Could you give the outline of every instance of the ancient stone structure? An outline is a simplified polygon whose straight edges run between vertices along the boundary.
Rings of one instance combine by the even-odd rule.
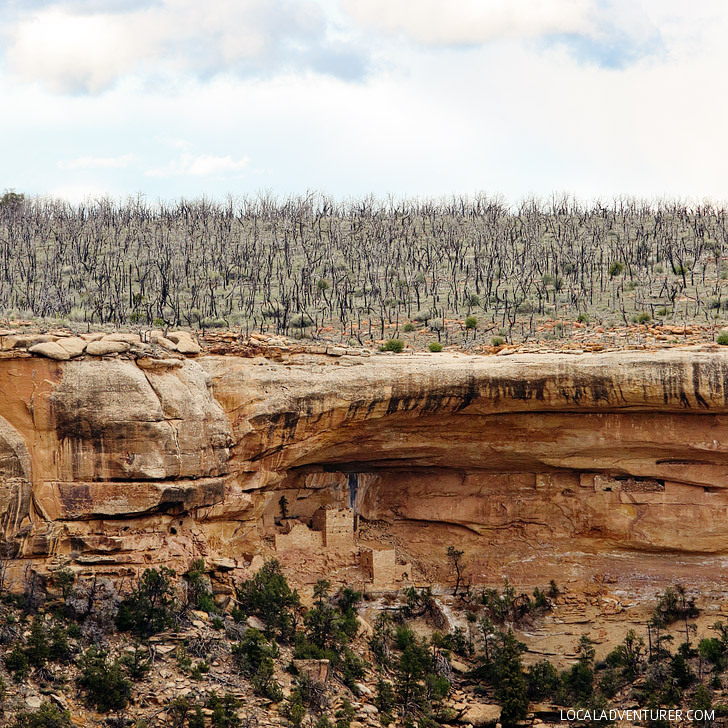
[[[361,565],[374,587],[392,587],[409,579],[411,564],[399,565],[396,560],[396,551],[392,548],[363,547],[360,552]]]
[[[321,529],[304,528],[334,550],[348,549],[352,535],[338,523],[340,510],[352,505],[364,536],[374,523],[403,557],[447,571],[444,549],[451,543],[464,550],[470,582],[498,581],[503,576],[542,584],[549,578],[656,580],[683,568],[687,578],[720,577],[728,540],[728,353],[707,349],[495,357],[456,355],[372,356],[276,351],[276,357],[197,355],[192,339],[167,340],[180,351],[119,339],[129,350],[100,357],[89,355],[88,344],[38,336],[4,342],[0,368],[0,520],[4,552],[17,576],[28,565],[42,573],[61,563],[120,575],[151,563],[185,568],[196,555],[225,566],[225,573],[246,568],[252,559],[305,534],[295,527],[283,534],[279,501],[285,493],[291,516]],[[54,349],[32,352],[28,348],[60,341],[69,360]]]
[[[280,552],[291,550],[323,550],[324,544],[321,532],[312,529],[302,523],[295,523],[289,530],[282,533],[276,533],[274,537],[275,551]]]
[[[354,549],[354,516],[352,511],[348,509],[339,509],[328,507],[321,507],[314,515],[312,525],[315,530],[321,532],[324,547],[343,551]]]

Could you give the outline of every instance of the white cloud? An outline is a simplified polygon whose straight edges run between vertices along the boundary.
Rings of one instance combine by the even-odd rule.
[[[619,66],[585,62],[564,46],[524,40],[525,35],[470,45],[401,42],[401,36],[371,31],[376,72],[358,84],[304,70],[261,77],[222,74],[178,80],[168,92],[128,77],[98,96],[49,94],[40,84],[18,83],[0,68],[0,97],[3,101],[3,130],[15,143],[3,153],[6,184],[33,194],[61,190],[77,199],[81,190],[164,197],[254,193],[262,186],[282,195],[320,189],[337,196],[372,194],[446,195],[486,190],[516,201],[523,195],[565,190],[586,198],[624,193],[652,197],[667,194],[728,200],[728,189],[723,162],[728,156],[728,100],[720,91],[728,58],[728,7],[723,0],[703,0],[686,10],[683,0],[640,0],[634,6],[610,0],[616,26],[630,29],[630,37],[649,36],[654,25],[664,42],[665,51]],[[86,160],[101,150],[107,159],[123,158],[130,149],[136,158],[125,167],[97,166],[58,167],[57,160]],[[163,63],[184,69],[190,58],[172,53]],[[156,45],[142,63],[153,64]],[[469,7],[453,0],[452,7]]]
[[[540,43],[541,48],[557,44],[568,48],[580,62],[612,67],[622,67],[650,54],[662,52],[662,41],[659,31],[642,8],[640,0],[491,0],[338,0],[340,10],[349,17],[353,27],[366,30],[385,37],[408,40],[425,48],[456,48],[467,49],[495,42],[514,41]]]
[[[153,39],[140,28],[136,33],[127,20],[116,20],[111,15],[76,16],[52,7],[16,24],[6,51],[9,66],[24,80],[40,80],[52,90],[58,92],[85,90],[93,93],[103,89],[122,73],[136,69],[139,61],[154,50]]]
[[[58,167],[65,170],[102,169],[117,169],[129,167],[135,159],[134,155],[128,154],[114,157],[101,157],[85,156],[67,160],[58,161]]]
[[[10,18],[5,24],[6,56],[10,69],[23,81],[39,81],[55,92],[79,92],[98,93],[107,89],[123,76],[139,74],[168,80],[178,74],[207,76],[218,73],[265,75],[287,67],[312,68],[334,74],[352,75],[363,71],[363,60],[356,52],[328,40],[326,18],[317,0],[173,0],[160,0],[148,5],[132,4],[127,12],[107,12],[91,9],[85,4],[49,5]]]
[[[150,169],[145,173],[149,176],[158,177],[191,176],[195,177],[228,176],[237,176],[242,172],[249,169],[249,160],[247,156],[240,159],[233,159],[231,155],[223,156],[217,156],[204,154],[198,155],[183,153],[178,159],[163,167]]]
[[[366,0],[340,0],[342,7],[357,24],[390,33],[403,33],[421,43],[429,45],[450,44],[478,44],[497,39],[510,38],[532,38],[550,34],[579,33],[590,31],[594,0],[502,0]]]

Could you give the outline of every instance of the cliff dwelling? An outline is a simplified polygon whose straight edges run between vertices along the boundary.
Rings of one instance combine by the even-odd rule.
[[[675,568],[692,578],[715,569],[728,545],[726,356],[721,352],[668,351],[658,353],[620,352],[612,354],[442,358],[436,363],[416,355],[397,359],[302,352],[286,357],[80,358],[65,362],[17,355],[0,360],[1,507],[5,549],[20,573],[28,564],[42,571],[58,560],[120,576],[148,564],[186,565],[199,554],[225,572],[249,569],[254,560],[275,553],[316,553],[333,569],[355,569],[361,580],[448,578],[445,550],[452,543],[464,550],[471,584],[498,582],[505,573],[525,584],[551,578],[660,579],[666,567],[659,554],[681,555]],[[279,510],[283,495],[289,504],[288,520]]]

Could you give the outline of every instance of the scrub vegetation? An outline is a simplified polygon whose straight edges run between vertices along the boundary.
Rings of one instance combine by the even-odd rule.
[[[647,203],[626,198],[584,206],[568,198],[530,199],[512,207],[495,198],[456,198],[438,201],[353,199],[341,203],[316,194],[282,200],[266,195],[218,202],[202,199],[152,205],[140,197],[121,203],[103,199],[79,205],[7,191],[0,201],[0,316],[67,326],[226,328],[363,344],[387,341],[425,348],[432,342],[465,346],[568,336],[568,326],[552,327],[546,334],[538,323],[557,320],[591,326],[721,323],[728,308],[728,269],[723,262],[728,236],[726,209],[673,202]]]

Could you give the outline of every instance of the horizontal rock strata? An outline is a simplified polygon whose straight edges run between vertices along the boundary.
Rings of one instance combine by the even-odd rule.
[[[407,557],[423,564],[442,565],[445,545],[458,542],[465,549],[472,581],[492,581],[507,573],[538,582],[547,577],[635,579],[667,569],[676,554],[692,569],[716,568],[728,548],[728,354],[707,350],[495,357],[456,355],[373,356],[278,351],[276,358],[200,355],[192,338],[170,334],[166,341],[179,350],[176,356],[156,357],[148,345],[118,336],[89,341],[78,337],[3,341],[6,354],[24,347],[31,353],[0,358],[0,516],[4,553],[19,568],[26,563],[45,570],[62,561],[119,574],[146,564],[170,564],[183,569],[195,555],[241,568],[274,546],[283,494],[292,517],[308,524],[321,506],[354,506],[361,538],[376,524]],[[109,348],[109,357],[92,356],[92,343]]]

